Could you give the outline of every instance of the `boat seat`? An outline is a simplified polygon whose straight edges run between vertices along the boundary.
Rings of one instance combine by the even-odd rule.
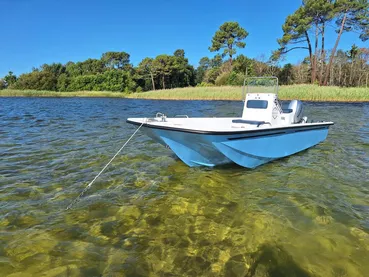
[[[293,109],[287,109],[289,108],[285,109],[282,109],[283,113],[292,113],[293,111]]]

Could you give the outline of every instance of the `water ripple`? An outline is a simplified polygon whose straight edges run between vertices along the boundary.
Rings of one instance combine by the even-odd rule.
[[[364,276],[369,270],[367,259],[369,255],[369,104],[307,103],[306,112],[311,118],[336,121],[326,141],[313,148],[293,156],[250,170],[233,165],[213,168],[188,168],[169,151],[140,133],[71,211],[64,208],[73,200],[109,160],[135,129],[124,122],[127,117],[147,117],[161,111],[169,115],[184,114],[191,116],[240,116],[242,103],[223,101],[157,101],[109,99],[0,98],[0,241],[0,272],[5,276],[17,276],[21,274],[53,276],[302,276]]]

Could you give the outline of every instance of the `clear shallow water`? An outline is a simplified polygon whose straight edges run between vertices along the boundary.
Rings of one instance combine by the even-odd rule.
[[[186,167],[168,150],[139,133],[73,209],[65,211],[66,207],[95,176],[133,132],[134,127],[125,123],[126,118],[151,116],[160,111],[169,115],[184,114],[191,116],[240,116],[243,103],[221,101],[217,102],[195,101],[156,101],[113,99],[76,99],[0,98],[0,276],[369,276],[369,104],[307,104],[304,111],[311,119],[336,121],[325,142],[305,152],[250,170],[233,165],[211,169]]]

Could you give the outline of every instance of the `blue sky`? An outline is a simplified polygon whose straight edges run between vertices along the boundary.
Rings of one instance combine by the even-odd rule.
[[[45,63],[75,61],[82,61],[88,58],[100,58],[101,54],[108,51],[125,51],[131,55],[131,62],[136,66],[144,57],[154,57],[160,54],[171,54],[177,49],[184,49],[190,63],[196,66],[201,57],[215,55],[208,50],[212,37],[221,24],[227,21],[236,21],[250,33],[245,42],[247,47],[238,52],[254,58],[264,55],[267,59],[272,51],[278,47],[276,39],[282,35],[281,27],[287,15],[292,14],[299,6],[302,0],[265,0],[261,1],[241,0],[157,0],[153,1],[91,0],[0,0],[0,77],[5,76],[10,69],[18,75],[29,71]],[[369,47],[368,42],[364,43],[357,39],[358,34],[343,34],[339,48],[348,49],[354,43],[362,47]],[[285,62],[297,63],[307,55],[303,50],[289,53]],[[333,27],[327,37],[327,48],[332,48],[334,41]]]

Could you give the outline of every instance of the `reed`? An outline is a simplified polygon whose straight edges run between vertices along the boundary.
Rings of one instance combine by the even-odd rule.
[[[4,90],[0,90],[0,97],[109,97],[122,98],[126,97],[126,94],[120,92],[98,91],[88,91],[66,92],[47,91],[29,90],[15,90],[8,89]]]
[[[290,85],[288,86],[281,86],[279,90],[279,98],[283,100],[288,100],[297,99],[307,101],[314,101],[347,102],[364,102],[369,101],[369,88],[356,88],[326,87],[322,87],[315,85]],[[179,100],[183,99],[190,100],[240,100],[242,96],[242,87],[230,86],[224,86],[220,87],[195,87],[181,88],[166,90],[149,91],[147,92],[130,94],[126,97],[133,98],[156,99],[166,99]]]
[[[19,90],[0,90],[0,97],[108,97],[125,98],[175,100],[241,100],[242,87],[232,86],[222,86],[220,87],[194,87],[180,88],[164,90],[160,90],[128,94],[118,92],[100,91],[57,92],[53,91]],[[354,88],[328,87],[322,87],[315,85],[291,85],[287,86],[281,86],[279,92],[279,98],[283,100],[297,99],[305,101],[334,102],[369,102],[369,88]]]

